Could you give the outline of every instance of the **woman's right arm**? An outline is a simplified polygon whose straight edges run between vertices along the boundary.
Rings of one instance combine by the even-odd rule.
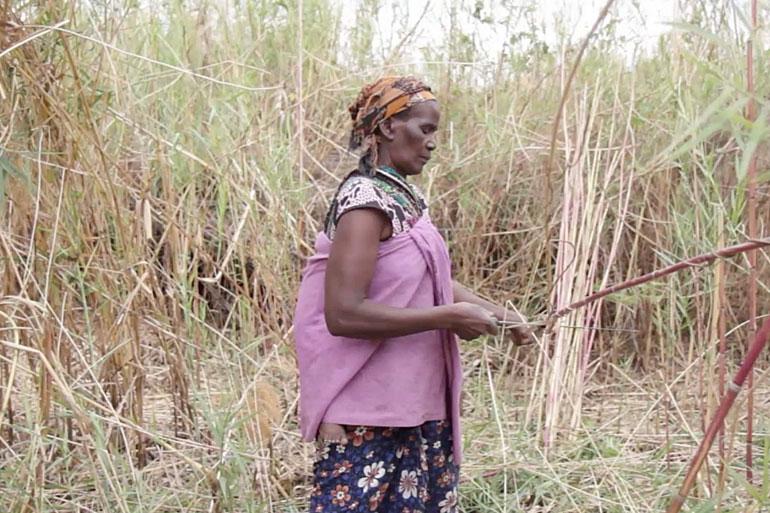
[[[460,303],[424,308],[398,308],[372,302],[366,296],[376,265],[380,239],[390,230],[390,224],[383,214],[373,209],[364,208],[350,211],[341,217],[337,226],[326,270],[325,287],[325,316],[328,329],[332,335],[354,338],[375,339],[396,337],[436,329],[450,329],[466,340],[485,334],[495,334],[497,330],[495,317],[480,306],[467,303]]]

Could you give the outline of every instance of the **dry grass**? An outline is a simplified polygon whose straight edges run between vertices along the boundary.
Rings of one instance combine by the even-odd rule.
[[[405,27],[383,60],[364,43],[373,27],[363,11],[348,48],[337,27],[338,15],[325,0],[303,0],[301,23],[295,4],[264,1],[235,5],[202,1],[142,7],[53,2],[44,5],[7,2],[0,8],[0,448],[0,510],[12,512],[73,511],[303,511],[313,448],[300,443],[296,425],[297,386],[291,323],[299,272],[335,186],[354,160],[346,151],[346,104],[363,82],[382,71],[419,73],[435,85],[443,106],[442,139],[437,157],[419,180],[432,201],[432,215],[449,240],[458,278],[493,299],[512,302],[534,319],[599,287],[744,239],[747,155],[758,145],[758,233],[767,235],[768,191],[766,125],[745,123],[742,49],[727,10],[688,5],[682,12],[693,24],[666,38],[658,52],[629,66],[613,50],[612,22],[602,27],[581,60],[556,135],[553,206],[544,208],[551,127],[576,48],[567,44],[557,50],[520,42],[490,64],[457,22],[448,31],[446,45],[424,50],[425,65],[406,64],[411,27]],[[725,366],[729,375],[738,361],[747,335],[746,258],[740,257],[621,293],[563,320],[565,325],[530,348],[514,348],[495,338],[463,346],[468,382],[463,511],[654,511],[665,507],[717,401],[718,342],[726,330]],[[764,362],[756,376],[755,485],[741,478],[744,411],[739,399],[725,435],[725,483],[718,484],[719,460],[712,459],[698,482],[691,510],[746,511],[760,511],[768,504],[768,382]],[[759,314],[770,312],[768,254],[759,252]],[[757,59],[758,118],[767,118],[765,59]],[[549,222],[557,239],[543,237]]]

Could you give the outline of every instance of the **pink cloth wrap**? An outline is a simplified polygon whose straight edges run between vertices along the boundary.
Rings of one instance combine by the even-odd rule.
[[[390,396],[374,381],[354,378],[367,371],[367,365],[380,348],[376,358],[378,368],[385,360],[389,380],[409,380],[415,366],[414,359],[423,355],[413,353],[410,349],[433,344],[442,345],[432,349],[446,365],[447,402],[445,411],[452,424],[455,462],[461,462],[460,395],[463,380],[457,337],[448,330],[429,331],[385,340],[367,340],[333,336],[327,329],[324,311],[324,287],[326,266],[332,243],[324,233],[318,233],[315,245],[315,253],[308,261],[303,273],[295,313],[294,326],[300,381],[300,426],[303,438],[308,441],[315,440],[319,426],[333,402],[335,411],[356,411],[362,404],[341,404],[340,397],[369,397],[376,401],[377,407],[373,418],[362,424],[396,427],[408,427],[411,419],[399,418],[399,414],[388,409],[399,410],[401,396]],[[398,308],[419,308],[453,303],[453,297],[450,259],[446,245],[438,231],[425,214],[410,230],[380,243],[377,262],[367,297],[374,302]],[[356,394],[348,394],[346,389],[354,381]],[[432,284],[432,294],[424,289],[424,284]],[[389,344],[391,350],[385,351],[385,344]]]

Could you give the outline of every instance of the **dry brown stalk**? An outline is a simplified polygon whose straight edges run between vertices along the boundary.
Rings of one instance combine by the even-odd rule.
[[[666,513],[679,513],[694,483],[698,473],[710,449],[715,437],[723,425],[725,418],[759,355],[765,346],[770,332],[770,317],[763,324],[750,345],[746,356],[733,381],[728,387],[728,391],[723,398],[715,415],[693,459],[687,474],[677,494],[670,503]]]
[[[0,194],[0,317],[0,360],[0,511],[86,504],[94,510],[131,511],[133,496],[150,505],[184,504],[187,509],[228,511],[255,497],[265,511],[291,508],[305,496],[312,449],[300,443],[293,424],[297,377],[290,343],[292,303],[301,263],[335,185],[355,163],[338,140],[345,131],[343,100],[375,72],[422,73],[444,93],[446,136],[420,181],[429,194],[435,223],[446,229],[459,277],[492,298],[529,308],[550,301],[542,263],[548,241],[543,240],[542,168],[551,151],[552,208],[562,215],[561,188],[565,175],[585,185],[570,192],[569,244],[551,247],[555,261],[570,262],[570,243],[581,253],[561,284],[556,310],[605,286],[654,270],[658,247],[682,255],[680,229],[696,225],[698,235],[710,237],[709,212],[675,204],[691,195],[669,163],[719,159],[733,152],[692,151],[692,157],[671,159],[675,146],[700,138],[677,107],[705,110],[693,63],[715,63],[694,44],[629,68],[616,58],[610,32],[595,46],[596,33],[576,63],[580,40],[561,57],[551,48],[524,65],[516,48],[500,54],[495,79],[486,81],[487,68],[462,41],[467,31],[455,0],[449,48],[434,48],[449,58],[381,66],[375,55],[370,67],[352,68],[331,49],[345,39],[318,40],[333,19],[318,15],[328,0],[305,4],[271,23],[262,7],[211,17],[210,3],[193,1],[199,20],[157,4],[157,16],[138,5],[103,16],[74,2],[4,2],[24,20],[6,26],[7,11],[0,19],[0,158],[20,172],[5,175],[5,192]],[[690,323],[671,301],[604,309],[599,300],[573,316],[584,327],[637,325],[646,353],[608,332],[559,330],[565,384],[559,428],[567,427],[554,454],[615,431],[613,407],[597,412],[592,369],[625,360],[646,369],[662,363],[651,390],[669,389],[671,375],[689,356],[677,342],[687,328],[693,341],[703,340],[708,300],[703,296]],[[543,422],[540,384],[555,383],[548,351],[521,351],[496,340],[483,343],[486,376],[470,365],[470,377],[490,384],[500,445],[490,444],[485,394],[473,395],[468,423],[470,472],[507,467],[524,444],[513,436],[518,426]],[[608,478],[582,486],[571,499],[575,510],[621,509],[631,482],[607,459]],[[543,508],[551,507],[550,491],[573,482],[555,458],[543,480]],[[281,382],[270,404],[287,407],[270,430],[265,397],[249,382]],[[665,401],[667,442],[676,444],[679,404],[669,392]],[[722,199],[693,174],[696,197],[721,207]],[[587,436],[569,427],[578,414],[601,426]],[[601,183],[616,158],[626,162],[623,178]],[[8,297],[38,304],[46,314],[15,310]],[[221,392],[248,390],[240,406],[211,399],[231,396]],[[28,435],[47,410],[48,424],[33,445]],[[689,283],[670,283],[669,299],[691,292]],[[726,280],[724,306],[745,286]],[[696,59],[673,62],[674,74],[654,69],[693,51]],[[559,102],[564,102],[555,143],[548,146]],[[594,122],[587,127],[582,92],[588,91]],[[474,363],[481,345],[466,347],[465,358]],[[524,413],[512,401],[519,395],[531,398]],[[616,426],[633,413],[625,401]],[[726,235],[740,229],[733,218],[724,225]],[[630,125],[627,147],[619,150],[625,125]],[[563,218],[550,217],[553,239]],[[21,505],[8,497],[28,490]],[[660,456],[651,454],[647,463],[658,469]],[[414,31],[406,29],[393,54]],[[576,326],[567,317],[556,325]]]
[[[139,329],[140,321],[140,317],[138,313],[131,313],[131,362],[129,365],[129,383],[134,383],[134,387],[131,412],[133,422],[139,426],[143,426],[144,412],[145,374],[145,369],[143,365],[141,342]],[[139,468],[143,468],[147,461],[145,447],[145,437],[141,431],[136,431],[136,451]]]
[[[716,273],[717,288],[715,304],[715,309],[717,320],[717,329],[719,341],[718,356],[718,371],[719,381],[718,396],[721,397],[725,394],[726,374],[726,353],[727,349],[726,334],[726,309],[727,305],[725,288],[726,276],[726,268],[724,260],[720,260],[717,264]],[[723,489],[726,476],[726,470],[725,433],[724,424],[721,424],[719,432],[719,471],[717,489],[719,494]],[[723,219],[720,214],[720,233],[723,233]],[[720,244],[725,243],[723,234],[720,238]]]
[[[304,46],[303,37],[303,15],[304,5],[302,0],[299,0],[297,6],[297,22],[298,26],[297,33],[297,55],[296,78],[296,92],[297,96],[296,115],[297,130],[296,134],[298,159],[298,179],[301,184],[304,177],[304,156],[305,152],[304,137],[303,85]]]
[[[757,0],[751,0],[751,31],[747,46],[747,80],[748,100],[746,117],[752,125],[757,119],[756,101],[754,97],[754,69],[753,44],[757,28]],[[748,236],[752,239],[756,238],[757,234],[756,203],[756,182],[757,152],[755,148],[749,158],[749,164],[747,172],[748,187],[747,194],[747,212]],[[757,265],[757,251],[749,251],[748,255],[749,267],[748,283],[749,319],[750,323],[749,328],[750,340],[755,336],[757,328],[757,284],[758,280]],[[754,399],[753,386],[753,373],[750,368],[748,376],[747,421],[746,452],[747,478],[750,483],[753,477],[753,457],[752,450]]]

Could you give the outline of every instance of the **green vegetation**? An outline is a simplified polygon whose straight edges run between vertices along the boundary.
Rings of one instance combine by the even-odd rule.
[[[748,156],[757,150],[759,175],[759,234],[768,235],[768,56],[758,36],[755,57],[758,122],[746,120],[746,13],[733,2],[688,2],[682,9],[683,21],[647,56],[633,60],[619,50],[618,20],[630,2],[611,12],[589,42],[570,90],[557,135],[550,195],[546,172],[554,118],[581,41],[549,46],[530,6],[452,4],[451,23],[437,46],[413,46],[413,26],[396,19],[390,43],[374,44],[380,0],[361,0],[351,33],[342,30],[340,7],[328,0],[172,1],[142,5],[136,2],[4,2],[0,8],[0,512],[287,512],[304,511],[313,448],[300,442],[296,425],[297,383],[290,322],[301,269],[337,183],[356,162],[346,151],[349,105],[362,84],[384,72],[419,74],[434,86],[443,108],[440,148],[419,181],[432,202],[431,213],[450,243],[458,279],[493,299],[513,302],[533,319],[602,287],[744,239]],[[742,256],[635,288],[571,314],[536,346],[517,348],[495,338],[464,344],[467,387],[462,507],[465,512],[661,512],[678,486],[718,399],[718,340],[726,330],[728,376],[737,366],[747,339],[747,258]],[[763,511],[770,501],[766,372],[762,363],[756,377],[754,484],[745,481],[743,395],[727,422],[723,484],[717,448],[700,476],[686,511]],[[461,20],[471,15],[511,24],[506,48],[484,48]],[[760,252],[759,314],[770,314],[768,256]]]

